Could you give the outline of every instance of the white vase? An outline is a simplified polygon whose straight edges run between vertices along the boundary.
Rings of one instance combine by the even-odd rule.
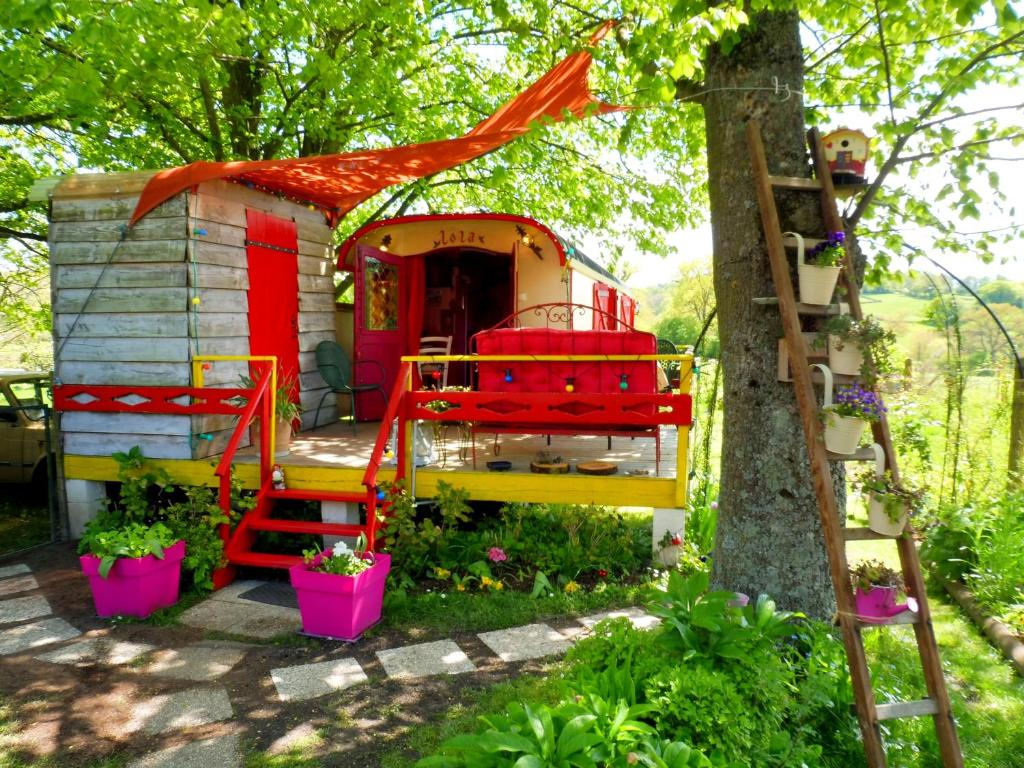
[[[860,374],[864,357],[859,345],[851,341],[843,341],[835,336],[829,334],[828,343],[829,366],[833,373],[856,376]]]
[[[860,439],[867,424],[866,420],[850,417],[839,416],[833,413],[826,412],[825,416],[826,420],[824,439],[826,449],[834,453],[847,455],[855,453],[858,447]]]
[[[868,525],[870,529],[881,535],[895,537],[900,535],[906,526],[907,516],[905,505],[897,500],[890,502],[901,505],[903,511],[899,518],[894,522],[886,511],[885,505],[880,497],[874,493],[870,493],[868,504]]]
[[[836,266],[821,266],[802,263],[798,263],[798,274],[799,296],[802,303],[814,305],[828,305],[832,303],[832,296],[842,267]]]

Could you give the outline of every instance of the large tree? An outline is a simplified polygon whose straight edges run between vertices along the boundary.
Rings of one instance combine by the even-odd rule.
[[[876,183],[847,213],[874,268],[904,250],[908,227],[925,231],[937,248],[982,253],[1021,231],[960,224],[1002,200],[992,157],[1019,157],[1022,96],[1005,101],[1006,86],[1019,88],[1022,26],[1010,1],[876,0],[870,5],[828,1],[804,8],[776,0],[708,4],[691,0],[470,0],[466,2],[215,0],[139,0],[131,2],[8,0],[0,43],[0,150],[7,160],[0,171],[0,285],[26,297],[41,273],[40,256],[27,249],[45,235],[45,220],[24,202],[31,178],[83,167],[107,170],[174,165],[198,159],[259,158],[328,152],[438,138],[460,134],[573,48],[604,19],[621,18],[613,39],[598,48],[593,82],[606,99],[640,107],[624,115],[544,128],[470,165],[384,193],[353,213],[342,226],[347,232],[369,218],[412,210],[487,208],[530,213],[571,231],[604,231],[606,240],[643,258],[665,251],[663,233],[706,217],[708,196],[715,243],[715,278],[726,389],[726,419],[716,578],[731,589],[774,592],[786,605],[825,615],[831,604],[816,513],[791,392],[774,381],[777,319],[749,299],[771,292],[742,126],[752,116],[762,122],[774,172],[798,175],[806,171],[802,140],[805,120],[828,126],[854,119],[876,136]],[[814,227],[813,211],[783,200],[784,212],[796,226]]]

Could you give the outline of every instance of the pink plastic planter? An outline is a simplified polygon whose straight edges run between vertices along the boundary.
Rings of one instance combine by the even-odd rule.
[[[304,634],[352,642],[358,639],[364,631],[380,620],[386,578],[390,570],[390,555],[377,553],[375,565],[355,576],[322,573],[309,570],[309,565],[300,563],[290,568],[290,581],[296,590]]]
[[[858,587],[855,592],[856,608],[857,615],[861,618],[870,621],[882,621],[910,609],[908,604],[896,604],[896,597],[899,590],[894,587],[887,587],[873,586],[867,593]]]
[[[90,554],[79,557],[82,570],[88,579],[98,615],[104,617],[123,615],[145,618],[159,609],[171,606],[178,601],[181,563],[185,553],[185,542],[182,540],[164,550],[164,559],[159,559],[152,555],[139,558],[118,558],[105,579],[98,574],[101,558]]]

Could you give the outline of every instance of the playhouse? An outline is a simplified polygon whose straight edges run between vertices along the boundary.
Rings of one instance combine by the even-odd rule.
[[[656,508],[654,539],[682,529],[690,406],[688,356],[658,354],[656,338],[633,327],[637,307],[624,284],[543,223],[527,216],[489,213],[406,216],[369,223],[336,247],[333,232],[349,210],[389,185],[430,175],[494,150],[529,129],[534,121],[618,109],[594,99],[586,85],[589,53],[573,55],[464,136],[420,145],[284,160],[193,164],[157,172],[85,174],[40,182],[32,194],[50,202],[55,392],[72,535],[77,535],[103,502],[105,482],[118,479],[111,453],[138,445],[179,483],[219,485],[226,506],[233,477],[259,492],[257,506],[224,536],[229,564],[288,567],[296,556],[258,550],[260,532],[376,537],[383,484],[401,479],[416,497],[433,497],[441,480],[468,490],[471,499],[643,506]],[[279,396],[302,406],[289,453],[275,458],[271,435]],[[274,505],[285,498],[320,502],[322,518],[315,522],[276,519]],[[532,460],[542,451],[565,453],[565,474],[535,474]],[[330,356],[351,362],[350,388],[339,388],[324,366]],[[670,361],[682,365],[678,388],[667,392],[656,366]],[[575,470],[589,459],[601,460],[615,473],[595,478]],[[413,448],[427,432],[440,450],[423,462]],[[354,289],[351,310],[339,309],[335,289],[350,282]],[[503,473],[475,460],[485,451],[502,455]],[[275,462],[287,480],[286,488],[271,481]],[[480,431],[495,436],[493,445],[476,444]],[[249,431],[255,420],[271,428]]]

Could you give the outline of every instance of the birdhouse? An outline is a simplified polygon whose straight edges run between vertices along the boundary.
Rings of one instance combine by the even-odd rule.
[[[861,131],[841,128],[824,136],[822,140],[826,158],[835,184],[841,185],[862,184],[866,181],[865,171],[870,139]]]

